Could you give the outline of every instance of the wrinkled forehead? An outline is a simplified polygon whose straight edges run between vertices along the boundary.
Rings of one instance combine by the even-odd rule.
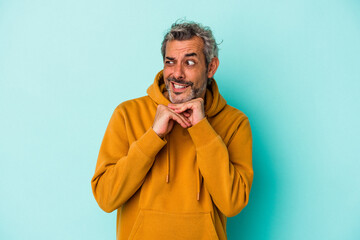
[[[202,39],[198,37],[194,37],[188,40],[172,40],[167,42],[166,47],[165,57],[176,57],[188,55],[194,55],[193,53],[200,58],[203,54],[204,44]]]
[[[204,43],[202,39],[198,37],[194,37],[188,40],[172,40],[166,43],[165,59],[166,58],[173,58],[188,57],[193,56],[205,61],[204,48]]]

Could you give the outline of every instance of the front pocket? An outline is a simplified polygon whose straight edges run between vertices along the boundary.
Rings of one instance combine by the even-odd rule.
[[[163,239],[184,240],[217,240],[218,238],[211,218],[210,213],[173,213],[161,212],[153,210],[140,210],[140,211],[129,237],[130,240],[147,239],[154,239],[159,240]]]

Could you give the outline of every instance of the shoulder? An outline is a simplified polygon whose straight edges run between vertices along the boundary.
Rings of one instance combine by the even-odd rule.
[[[230,143],[232,138],[238,133],[239,129],[244,129],[249,132],[251,131],[251,130],[248,118],[243,112],[236,108],[229,105],[225,105],[225,106],[217,115],[210,119],[209,120],[211,124],[215,130],[222,138],[226,144]]]
[[[244,121],[248,121],[248,117],[240,110],[234,107],[227,104],[224,108],[221,113],[222,117],[228,120],[229,121],[240,123]]]
[[[127,114],[130,110],[131,112],[136,111],[140,111],[143,109],[145,109],[151,107],[151,105],[155,105],[154,104],[149,96],[145,96],[141,97],[125,101],[121,103],[115,108],[115,112],[117,112],[121,114]]]
[[[227,106],[224,109],[224,119],[225,117],[227,123],[226,134],[224,134],[226,141],[227,145],[231,143],[234,139],[238,139],[235,141],[246,142],[250,139],[251,139],[251,128],[249,120],[247,116],[243,112],[236,108],[229,105],[225,105]]]

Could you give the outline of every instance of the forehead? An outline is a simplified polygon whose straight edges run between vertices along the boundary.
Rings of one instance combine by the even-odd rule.
[[[165,55],[167,56],[174,55],[183,55],[189,53],[197,53],[199,56],[202,52],[203,54],[203,49],[204,45],[203,40],[199,37],[196,36],[188,40],[172,40],[166,43],[166,51]]]

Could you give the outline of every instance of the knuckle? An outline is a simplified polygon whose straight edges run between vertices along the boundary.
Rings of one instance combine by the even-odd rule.
[[[168,109],[165,105],[159,104],[157,108],[158,110],[164,112],[165,110],[165,113]]]

